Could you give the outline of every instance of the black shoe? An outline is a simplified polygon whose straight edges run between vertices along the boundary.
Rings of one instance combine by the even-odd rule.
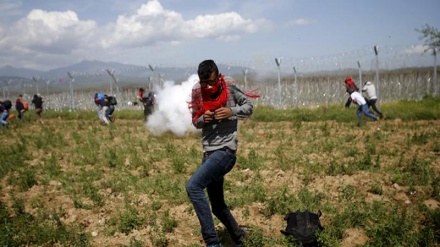
[[[244,246],[244,242],[248,239],[249,239],[249,229],[245,227],[241,227],[242,233],[238,241],[238,242],[235,243],[235,247],[242,247]]]

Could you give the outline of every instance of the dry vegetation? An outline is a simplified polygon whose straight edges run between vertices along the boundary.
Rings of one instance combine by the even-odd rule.
[[[326,229],[319,238],[324,246],[393,246],[399,241],[404,246],[438,246],[440,185],[440,120],[403,121],[399,119],[390,119],[378,123],[368,122],[359,128],[355,122],[338,122],[330,120],[309,122],[297,121],[263,122],[251,119],[240,122],[238,159],[235,167],[226,178],[226,197],[240,224],[247,226],[252,230],[248,246],[288,246],[287,240],[278,231],[285,227],[284,216],[288,211],[309,209],[323,211],[322,224]],[[29,120],[22,123],[12,122],[9,128],[0,133],[1,145],[1,165],[0,204],[5,222],[2,245],[51,246],[56,245],[99,246],[203,246],[197,218],[185,191],[185,183],[201,162],[201,146],[198,136],[176,137],[171,134],[153,137],[140,119],[119,119],[111,127],[101,126],[95,118],[72,120],[60,117],[47,119],[41,124]],[[222,224],[217,226],[225,246],[231,246]],[[28,230],[17,230],[26,226]]]

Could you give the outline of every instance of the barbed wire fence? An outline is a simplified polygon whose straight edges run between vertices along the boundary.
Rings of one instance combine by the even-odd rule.
[[[241,88],[246,90],[253,89],[259,89],[260,98],[255,100],[255,105],[267,105],[277,107],[319,107],[334,104],[343,104],[348,97],[342,84],[346,77],[351,77],[361,89],[366,80],[377,83],[376,72],[380,74],[380,84],[378,90],[380,94],[379,103],[401,100],[419,100],[428,94],[438,95],[438,88],[436,56],[426,51],[426,47],[419,45],[411,46],[389,46],[379,47],[379,54],[375,56],[374,47],[332,55],[316,57],[302,57],[296,58],[284,57],[276,58],[280,60],[279,68],[282,75],[277,82],[277,65],[273,58],[256,58],[251,61],[216,61],[233,66],[246,68],[246,74],[232,74],[228,71],[221,72],[233,77]],[[15,82],[11,80],[2,82],[3,99],[23,93],[24,100],[31,102],[39,83],[45,83],[40,86],[45,102],[45,108],[58,111],[73,110],[95,110],[93,95],[97,91],[110,93],[109,88],[102,86],[98,88],[82,88],[72,92],[68,83],[69,78],[65,79],[65,88],[56,87],[49,81],[55,81],[59,78],[34,78]],[[142,106],[133,104],[136,100],[137,88],[142,87],[151,88],[151,85],[161,86],[166,79],[166,75],[154,72],[146,66],[145,68],[134,67],[123,70],[113,70],[114,78],[107,75],[108,85],[116,84],[117,77],[136,70],[145,75],[138,84],[127,86],[121,81],[117,84],[121,85],[117,92],[119,100],[117,110],[139,110]],[[108,68],[103,68],[95,73],[68,72],[76,79],[89,80],[92,87],[96,78],[107,74]],[[196,66],[192,65],[194,71],[186,71],[181,78],[187,78],[192,74],[196,73]],[[21,86],[19,91],[13,91],[11,87],[13,84]],[[278,82],[281,86],[281,93],[277,93]],[[72,98],[75,109],[71,109]],[[377,61],[379,70],[375,71]],[[160,66],[177,66],[169,64]]]

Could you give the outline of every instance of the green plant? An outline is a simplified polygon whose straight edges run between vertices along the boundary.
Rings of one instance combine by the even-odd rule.
[[[383,190],[381,185],[380,182],[376,181],[373,181],[369,189],[368,188],[368,192],[379,195],[382,195],[383,194]]]
[[[36,173],[35,175],[35,170],[31,169],[22,169],[18,170],[18,177],[10,177],[11,180],[8,182],[12,184],[17,184],[19,189],[22,191],[24,191],[28,190],[33,186],[37,184]]]
[[[172,159],[171,165],[173,170],[175,174],[185,173],[186,169],[185,160],[182,156],[173,156]]]
[[[168,210],[164,212],[161,219],[163,224],[162,229],[164,233],[169,233],[173,232],[173,231],[177,226],[177,221],[170,216],[169,211],[170,210]]]
[[[131,239],[130,237],[130,241],[129,245],[126,246],[130,247],[141,247],[145,246],[145,242],[141,240],[135,239],[133,236]]]
[[[342,198],[345,200],[349,201],[355,198],[358,192],[356,188],[357,187],[355,187],[351,185],[346,185],[342,190]]]
[[[237,161],[242,169],[247,169],[256,170],[261,166],[260,159],[256,151],[257,150],[251,149],[253,150],[250,150],[247,156],[247,158],[241,157],[243,156],[238,156]]]
[[[414,220],[412,216],[408,213],[406,209],[400,210],[396,208],[389,213],[387,221],[378,221],[371,225],[367,229],[367,234],[370,239],[366,245],[367,246],[417,246],[418,239],[416,230],[414,227]]]
[[[434,246],[438,243],[439,214],[437,209],[428,207],[428,202],[440,200],[439,172],[435,165],[439,162],[438,122],[440,110],[439,98],[428,97],[415,101],[384,102],[381,108],[389,118],[381,123],[380,130],[370,122],[357,129],[354,110],[330,105],[316,109],[277,109],[260,106],[255,107],[255,115],[241,123],[238,134],[240,140],[237,152],[237,165],[225,177],[225,198],[239,224],[251,227],[248,246],[295,246],[277,232],[287,212],[295,210],[322,210],[325,230],[318,235],[322,246],[337,246],[350,241],[346,234],[354,229],[369,238],[368,246]],[[0,133],[0,177],[4,183],[0,184],[0,192],[4,195],[0,203],[0,246],[101,246],[90,234],[90,228],[104,234],[109,245],[134,246],[200,246],[200,230],[194,210],[185,190],[188,179],[201,163],[202,156],[199,135],[190,135],[178,138],[169,133],[156,137],[145,127],[142,112],[135,110],[118,110],[118,121],[109,127],[99,125],[95,112],[55,112],[48,109],[44,126],[36,125],[33,121],[11,122],[11,127]],[[224,246],[232,245],[228,232],[216,219]],[[405,203],[406,197],[399,195],[416,190],[416,195],[407,194],[411,203]],[[133,229],[148,234],[140,239]],[[270,227],[262,227],[254,222],[270,223]],[[121,239],[118,232],[128,235]],[[91,220],[99,219],[102,224]]]
[[[122,233],[128,234],[134,229],[136,229],[143,225],[145,221],[145,217],[141,215],[140,214],[136,208],[129,206],[126,210],[120,211],[119,214],[117,221],[116,219],[117,225],[117,229]]]
[[[153,245],[153,246],[158,247],[167,247],[169,246],[169,242],[164,234],[165,233],[158,232],[154,232],[150,234],[150,238]]]
[[[44,246],[57,245],[59,244],[65,246],[89,246],[89,237],[79,227],[71,226],[66,226],[60,219],[60,212],[41,213],[40,216],[35,217],[25,212],[23,208],[23,201],[16,199],[14,204],[15,210],[14,216],[10,215],[6,206],[0,201],[0,215],[2,220],[2,224],[0,224],[0,245],[5,246],[18,246],[27,245]]]

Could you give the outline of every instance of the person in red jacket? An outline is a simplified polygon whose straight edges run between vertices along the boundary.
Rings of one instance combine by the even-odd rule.
[[[345,83],[344,85],[346,89],[346,91],[349,95],[354,92],[357,91],[358,93],[359,89],[351,78],[352,77],[347,77],[344,82]],[[349,96],[346,102],[345,106],[346,108],[350,107],[350,105],[352,101],[351,97]]]

